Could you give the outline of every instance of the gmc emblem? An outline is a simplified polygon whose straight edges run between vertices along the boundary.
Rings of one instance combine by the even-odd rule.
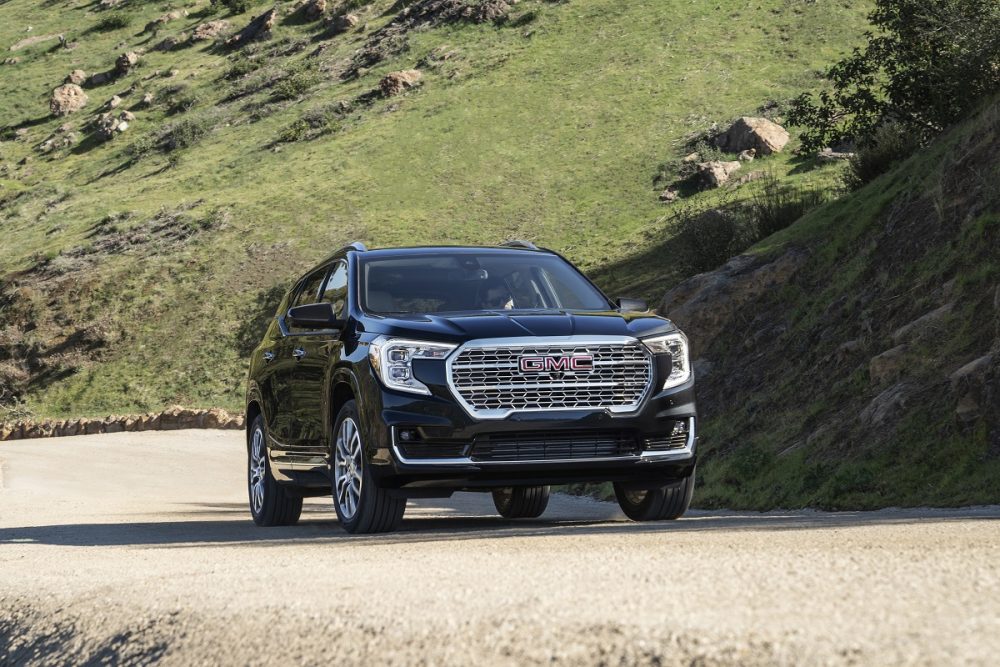
[[[521,372],[532,373],[556,371],[591,372],[594,368],[594,359],[592,355],[581,355],[566,356],[520,356],[519,361],[519,368]]]

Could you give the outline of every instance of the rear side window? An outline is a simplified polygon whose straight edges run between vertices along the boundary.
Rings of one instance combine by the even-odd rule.
[[[342,260],[335,263],[323,287],[320,300],[331,303],[337,316],[342,318],[346,310],[347,286],[347,263]]]

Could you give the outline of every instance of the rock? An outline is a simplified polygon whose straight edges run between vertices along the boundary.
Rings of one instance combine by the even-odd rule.
[[[187,34],[182,32],[165,38],[153,46],[153,50],[160,51],[169,51],[174,49],[193,39],[193,37],[189,38]]]
[[[172,10],[149,22],[146,25],[143,32],[154,32],[169,22],[188,16],[188,10]]]
[[[820,161],[827,162],[834,162],[851,159],[855,156],[855,152],[835,151],[833,148],[827,147],[819,151],[817,157]]]
[[[695,163],[700,160],[700,156],[697,152],[693,152],[682,158],[682,163],[688,164],[691,163]]]
[[[202,41],[213,40],[229,31],[232,25],[226,20],[215,20],[200,24],[194,28],[190,37],[191,41]]]
[[[741,117],[724,133],[716,137],[715,143],[722,150],[733,153],[739,153],[746,150],[754,149],[757,155],[767,155],[780,152],[790,139],[789,134],[783,127],[765,118],[753,117]]]
[[[122,102],[122,98],[117,95],[115,95],[105,104],[105,108],[110,109],[114,109],[120,106]]]
[[[44,153],[48,153],[54,150],[69,147],[77,143],[78,136],[64,125],[55,132],[38,146],[39,150]]]
[[[736,188],[751,182],[759,180],[767,176],[765,171],[758,170],[743,175],[729,182],[728,186],[731,188]]]
[[[994,356],[993,353],[989,353],[967,363],[949,375],[949,379],[953,389],[959,389],[963,383],[974,382],[981,380],[986,374],[992,365]]]
[[[909,345],[903,344],[892,348],[872,358],[869,362],[869,374],[872,384],[883,384],[889,381],[894,380],[901,376],[906,365],[906,360],[909,350]]]
[[[122,53],[116,60],[115,65],[115,71],[118,76],[126,75],[128,72],[138,64],[141,55],[137,52],[133,51],[131,52]]]
[[[141,99],[140,104],[143,107],[148,107],[152,105],[154,101],[154,96],[152,92],[146,92]]]
[[[752,148],[740,152],[737,157],[738,160],[742,162],[749,162],[754,160],[756,155],[756,149]]]
[[[105,433],[114,433],[123,432],[124,428],[122,422],[115,420],[110,420],[110,419],[105,422]]]
[[[942,328],[942,321],[950,314],[954,307],[954,303],[948,303],[895,330],[891,335],[892,341],[898,344],[906,340],[917,339],[934,333]]]
[[[388,97],[399,94],[410,88],[417,86],[422,78],[422,74],[420,70],[412,69],[393,72],[388,74],[379,81],[379,88],[384,97]]]
[[[250,20],[249,24],[236,34],[225,41],[225,46],[231,48],[235,48],[257,39],[263,39],[269,36],[277,17],[277,8],[275,7]]]
[[[723,161],[712,161],[697,163],[698,175],[703,185],[709,188],[716,188],[726,183],[729,179],[731,175],[741,167],[741,163],[737,161],[721,162]]]
[[[509,12],[511,8],[511,4],[516,4],[516,0],[509,2],[506,0],[481,0],[477,5],[471,6],[466,10],[468,18],[479,23],[495,21],[505,17]]]
[[[308,20],[317,20],[325,14],[328,5],[326,0],[301,0],[293,11],[293,13],[300,14]]]
[[[78,84],[68,83],[54,89],[50,101],[50,110],[53,115],[58,116],[65,116],[78,111],[84,107],[88,101],[88,96]]]
[[[218,408],[211,408],[205,415],[203,424],[204,428],[209,428],[214,429],[223,428],[230,418],[227,412]]]
[[[885,423],[898,414],[904,409],[913,390],[906,382],[900,382],[886,389],[876,396],[859,414],[859,419],[863,424],[877,426]]]
[[[658,198],[661,203],[669,203],[675,201],[679,198],[679,193],[672,185],[661,192]]]
[[[859,339],[853,339],[840,344],[837,349],[837,358],[842,361],[861,351],[863,348],[863,342]]]
[[[790,279],[809,259],[807,251],[793,247],[772,258],[744,255],[730,259],[721,269],[696,275],[682,282],[665,294],[658,310],[660,314],[672,320],[688,334],[691,342],[691,354],[695,359],[726,328],[740,309],[767,291],[786,284]]]
[[[360,19],[357,15],[350,13],[342,14],[334,18],[332,24],[335,30],[342,32],[355,28],[360,23]]]
[[[88,435],[102,433],[104,432],[104,424],[99,420],[87,420],[84,429],[84,434]]]
[[[87,80],[87,76],[84,70],[80,69],[75,69],[65,78],[64,83],[70,84],[74,84],[81,87]]]
[[[129,127],[129,123],[134,120],[134,115],[127,111],[124,111],[119,114],[105,113],[100,116],[97,121],[97,130],[100,137],[106,141],[112,139],[116,136],[126,131]]]

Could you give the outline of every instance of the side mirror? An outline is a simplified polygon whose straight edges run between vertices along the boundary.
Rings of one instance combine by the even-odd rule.
[[[649,310],[647,303],[644,300],[619,297],[615,301],[619,311],[626,312],[645,312]]]
[[[328,303],[312,303],[290,308],[286,315],[286,321],[291,326],[309,329],[339,329],[344,327],[344,321],[336,317],[332,304]]]

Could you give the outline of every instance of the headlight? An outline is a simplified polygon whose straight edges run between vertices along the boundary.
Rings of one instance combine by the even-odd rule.
[[[668,389],[684,383],[691,377],[688,341],[684,333],[678,332],[647,339],[642,341],[654,355],[670,355],[672,363],[671,370],[663,385],[662,389]]]
[[[372,366],[381,380],[387,388],[414,393],[429,395],[430,391],[425,385],[414,378],[412,364],[413,359],[444,359],[455,349],[456,345],[389,338],[381,335],[370,344],[369,357]]]

